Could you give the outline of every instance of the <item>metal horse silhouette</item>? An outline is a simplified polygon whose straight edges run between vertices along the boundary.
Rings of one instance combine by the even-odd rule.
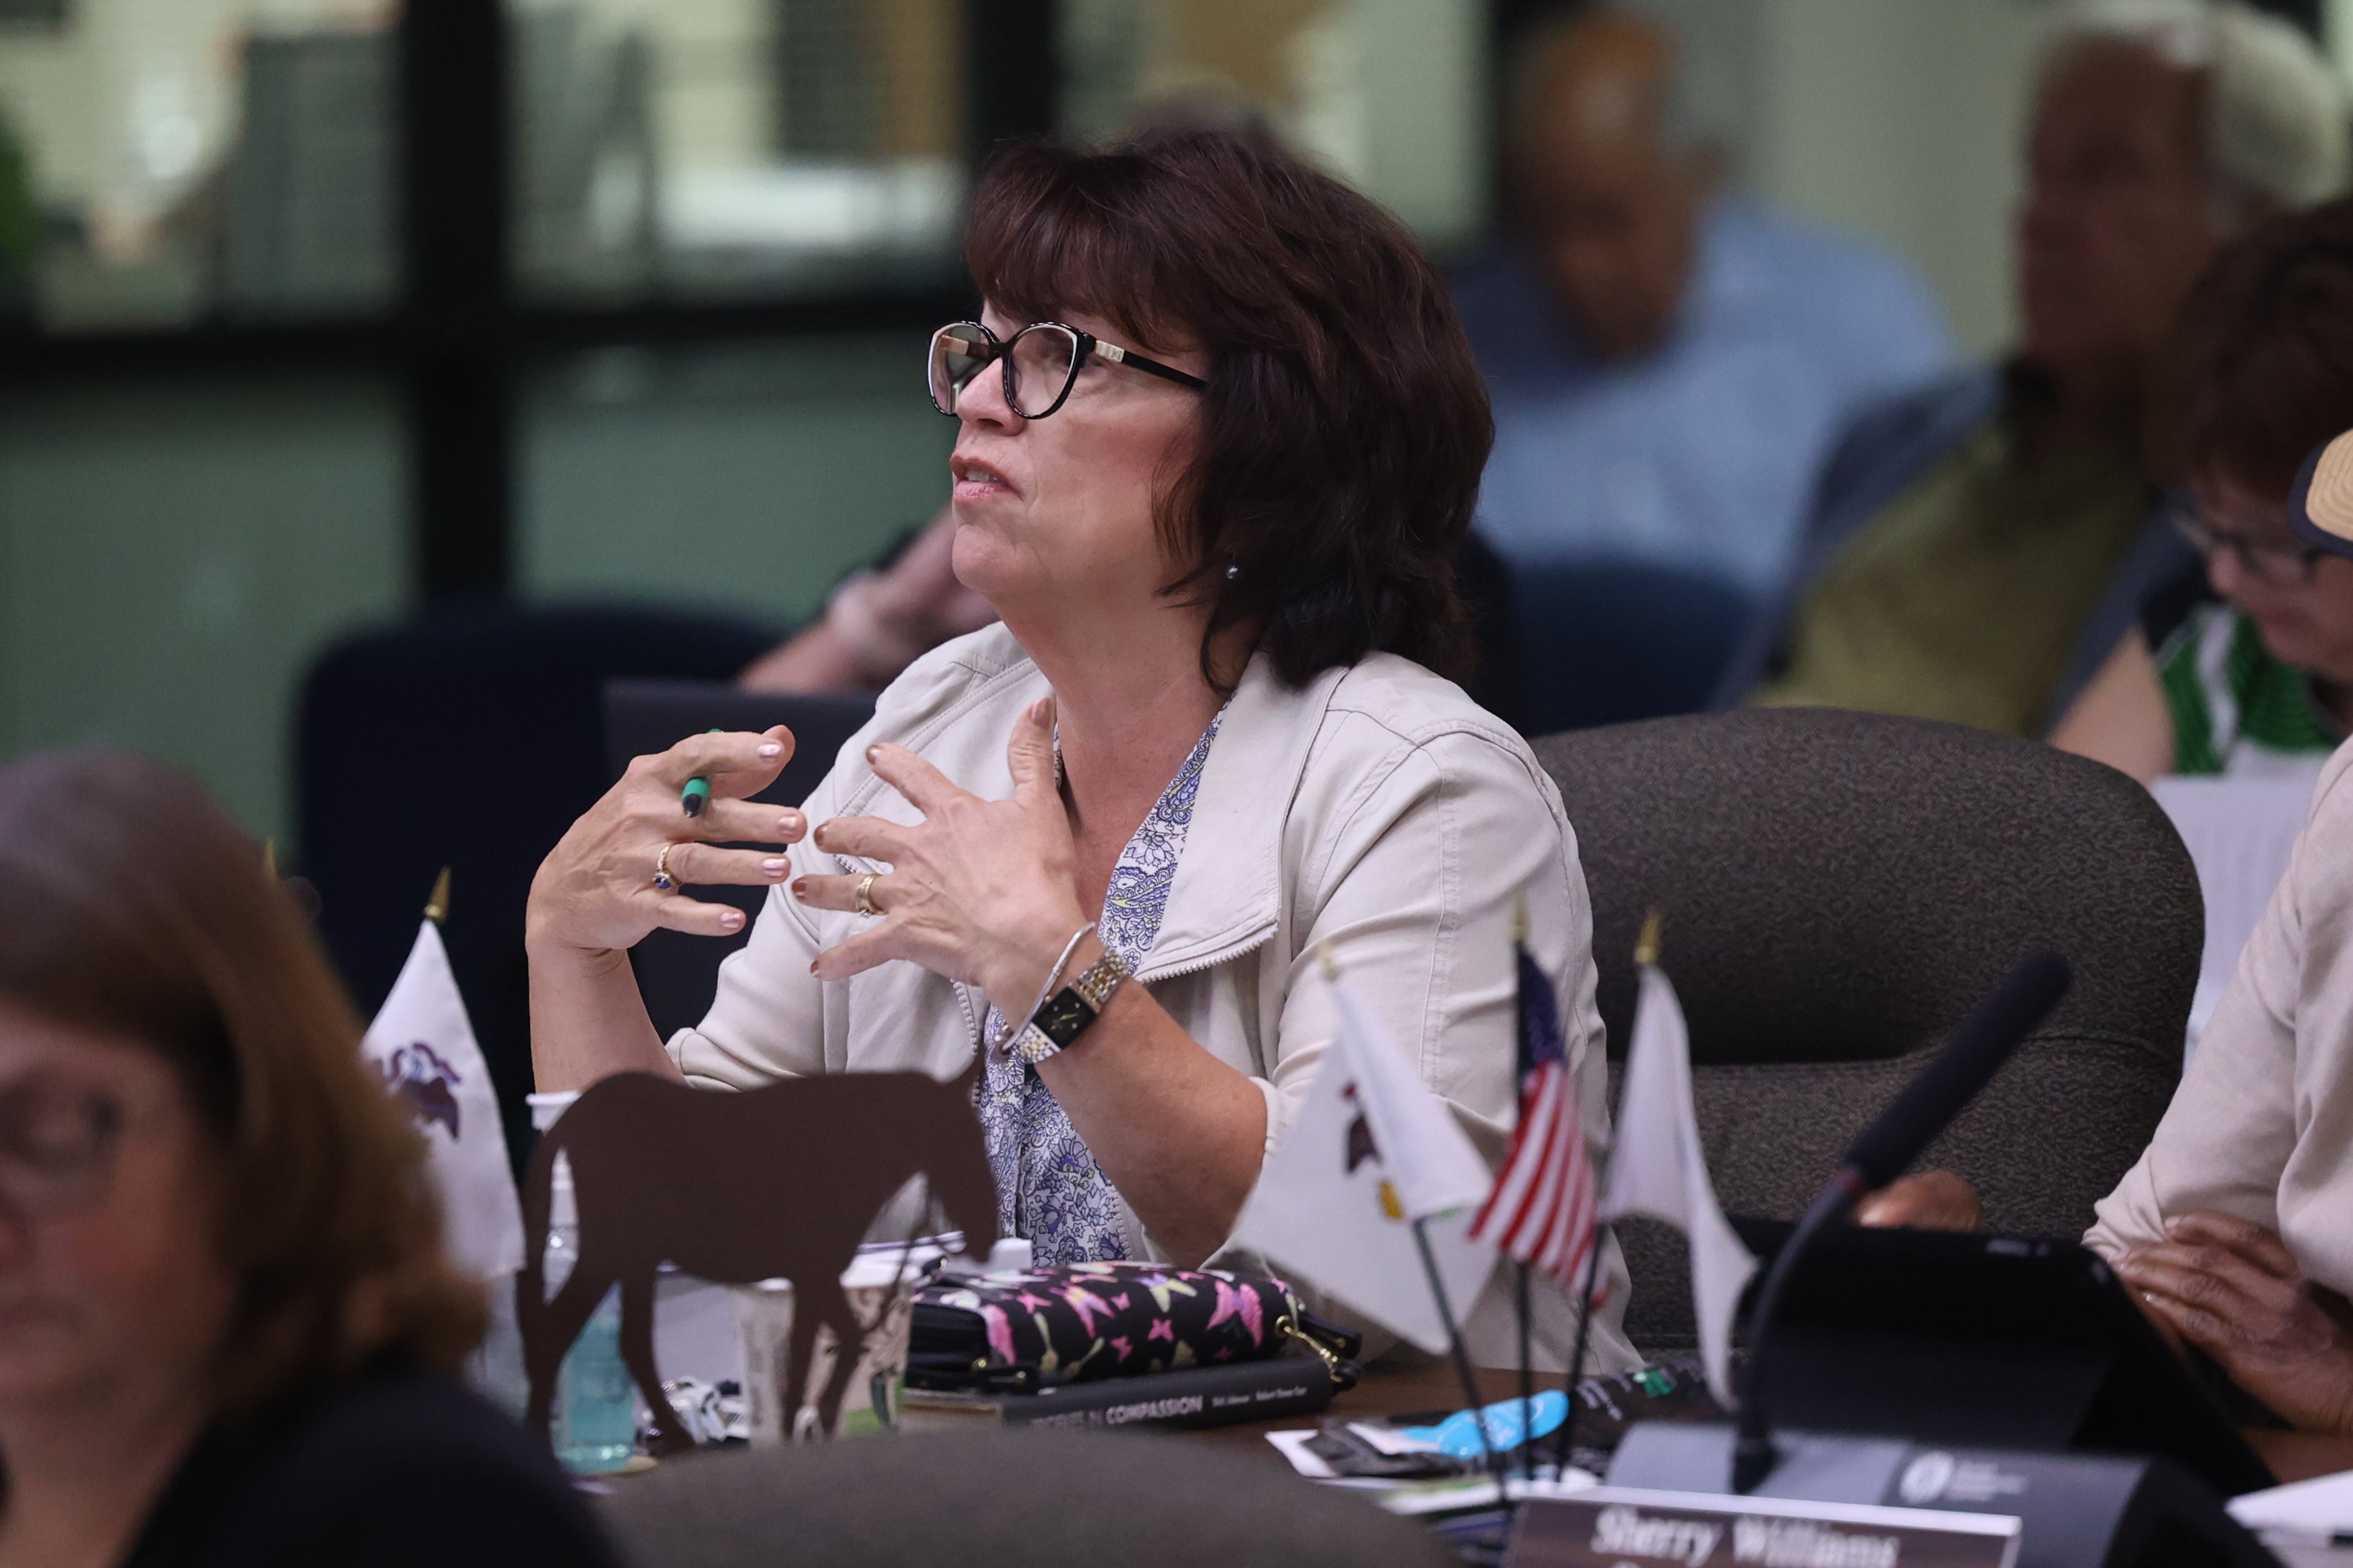
[[[655,1270],[665,1260],[706,1281],[741,1285],[782,1276],[793,1285],[794,1316],[780,1407],[787,1423],[802,1405],[819,1324],[833,1327],[838,1352],[817,1409],[821,1430],[830,1434],[863,1347],[864,1330],[839,1284],[875,1215],[916,1175],[974,1252],[985,1253],[997,1233],[997,1200],[967,1076],[952,1083],[909,1072],[844,1074],[791,1079],[742,1092],[700,1090],[649,1073],[618,1074],[586,1090],[542,1138],[524,1178],[525,1265],[517,1280],[517,1310],[531,1386],[527,1422],[544,1434],[563,1358],[610,1287],[621,1287],[620,1353],[656,1423],[657,1447],[666,1452],[693,1444],[663,1394],[652,1351]],[[578,1205],[579,1253],[572,1273],[553,1300],[546,1299],[543,1273],[554,1159],[567,1154]]]

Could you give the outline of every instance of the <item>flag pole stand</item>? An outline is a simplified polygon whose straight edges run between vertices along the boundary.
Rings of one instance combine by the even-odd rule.
[[[1579,1391],[1584,1379],[1584,1365],[1602,1247],[1602,1223],[1598,1217],[1580,1296],[1577,1331],[1567,1371],[1567,1406],[1556,1443],[1556,1473],[1563,1476],[1571,1468],[1574,1435],[1579,1405]]]
[[[1516,1265],[1515,1299],[1518,1342],[1518,1373],[1521,1410],[1523,1478],[1531,1482],[1535,1481],[1537,1445],[1533,1429],[1535,1392],[1532,1367],[1530,1316],[1530,1265],[1524,1262]]]
[[[1603,1228],[1607,1222],[1597,1212],[1596,1226],[1584,1283],[1579,1294],[1577,1325],[1567,1376],[1567,1408],[1556,1439],[1556,1471],[1564,1476],[1571,1466],[1574,1436],[1579,1408],[1579,1391],[1584,1379],[1584,1365],[1603,1244]],[[1634,959],[1638,968],[1657,964],[1661,952],[1662,921],[1658,909],[1648,910],[1636,944]],[[1609,1163],[1614,1164],[1620,1102],[1613,1102],[1609,1109],[1611,1135]],[[1609,1189],[1606,1169],[1596,1173],[1598,1190],[1606,1195]]]
[[[1464,1343],[1427,1238],[1425,1219],[1414,1218],[1410,1223],[1419,1256],[1429,1280],[1448,1342],[1451,1357],[1467,1399],[1468,1406],[1488,1471],[1497,1486],[1498,1502],[1509,1508],[1506,1473],[1501,1458],[1489,1440],[1481,1396]]]
[[[1530,1264],[1520,1260],[1516,1268],[1514,1300],[1517,1338],[1517,1370],[1521,1410],[1522,1467],[1524,1479],[1532,1483],[1535,1479],[1537,1444],[1534,1433],[1534,1381],[1532,1368]],[[1515,954],[1524,950],[1528,938],[1529,921],[1525,893],[1515,900],[1512,938]],[[1525,1047],[1523,1042],[1520,1086],[1525,1107],[1526,1073]]]

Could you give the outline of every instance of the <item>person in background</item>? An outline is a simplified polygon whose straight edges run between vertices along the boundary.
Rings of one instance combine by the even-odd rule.
[[[38,752],[0,769],[0,1568],[329,1567],[405,1564],[612,1568],[616,1562],[544,1448],[447,1375],[480,1333],[481,1300],[444,1266],[421,1146],[359,1058],[360,1026],[291,899],[262,871],[262,853],[185,777],[130,754]]]
[[[2353,1434],[2353,748],[2340,747],[2324,767],[2287,871],[2248,942],[2147,1150],[2098,1209],[2084,1242],[2107,1258],[2163,1330],[2211,1360],[2239,1389],[2295,1428]],[[2296,542],[2353,567],[2353,443],[2338,435],[2304,463],[2286,518]]]
[[[987,599],[957,583],[951,565],[955,521],[953,510],[945,507],[917,531],[902,539],[879,563],[855,572],[834,589],[821,616],[750,665],[737,679],[745,689],[787,693],[881,689],[930,647],[989,625],[997,617]]]
[[[2348,162],[2347,109],[2327,67],[2294,26],[2233,4],[2202,6],[2147,1],[2084,10],[2047,58],[2034,110],[2017,247],[2023,339],[2016,358],[1862,415],[1823,472],[1803,563],[1736,660],[1728,689],[1766,704],[1820,704],[1941,719],[2031,737],[2043,735],[2132,624],[2147,589],[2181,567],[2187,550],[2155,510],[2155,486],[2143,457],[2143,406],[2166,335],[2189,289],[2220,244],[2266,215],[2326,200],[2345,188]]]
[[[2221,602],[2198,607],[2154,656],[2141,626],[2129,630],[2051,737],[2052,743],[2116,767],[2146,784],[2165,773],[2311,776],[2353,726],[2353,563],[2300,541],[2289,526],[2290,492],[2306,452],[2353,424],[2353,200],[2267,221],[2221,253],[2186,306],[2168,357],[2158,428],[2188,481],[2176,521],[2204,556],[2204,572]]]
[[[1492,396],[1498,435],[1482,485],[1476,528],[1514,565],[1589,559],[1658,563],[1719,576],[1754,594],[1776,586],[1789,563],[1817,468],[1846,418],[1864,401],[1924,381],[1948,367],[1954,346],[1920,280],[1890,257],[1796,222],[1722,188],[1720,153],[1693,127],[1671,38],[1650,22],[1603,7],[1539,30],[1523,53],[1509,107],[1506,142],[1509,239],[1453,279],[1454,295]]]

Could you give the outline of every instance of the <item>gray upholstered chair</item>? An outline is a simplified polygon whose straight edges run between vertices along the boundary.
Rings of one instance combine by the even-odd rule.
[[[1428,1531],[1359,1498],[1295,1478],[1271,1449],[1255,1458],[1176,1436],[983,1427],[966,1432],[868,1436],[826,1446],[701,1454],[613,1484],[603,1512],[629,1561],[648,1568],[933,1568],[948,1563],[1011,1568],[1189,1568],[1199,1563],[1335,1568],[1439,1568],[1456,1560]]]
[[[1664,918],[1663,963],[1690,1020],[1697,1115],[1716,1190],[1727,1212],[1795,1219],[1853,1135],[2014,963],[2038,950],[2057,951],[2074,967],[2074,987],[2042,1027],[1922,1162],[1958,1171],[1978,1188],[1990,1229],[2074,1237],[2147,1142],[2175,1089],[2201,946],[2202,902],[2188,852],[2150,795],[2120,773],[2045,746],[1950,725],[1826,710],[1761,710],[1671,719],[1546,737],[1535,750],[1561,789],[1593,898],[1601,1007],[1614,1065],[1624,1050],[1635,989],[1631,953],[1647,909]],[[1646,1350],[1689,1345],[1692,1331],[1685,1256],[1680,1234],[1635,1221],[1621,1231],[1633,1277],[1628,1330]]]

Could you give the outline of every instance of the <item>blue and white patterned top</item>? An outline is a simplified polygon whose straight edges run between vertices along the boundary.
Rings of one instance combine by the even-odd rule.
[[[1035,1267],[1124,1258],[1128,1255],[1118,1194],[1036,1070],[1020,1060],[989,1054],[977,1095],[977,1108],[998,1195],[1001,1234],[1031,1239]],[[1194,811],[1202,769],[1222,717],[1219,711],[1123,851],[1112,877],[1097,932],[1105,946],[1120,953],[1132,971],[1142,967],[1157,934]],[[1006,1027],[1002,1015],[992,1005],[984,1025],[984,1040],[995,1041]]]

